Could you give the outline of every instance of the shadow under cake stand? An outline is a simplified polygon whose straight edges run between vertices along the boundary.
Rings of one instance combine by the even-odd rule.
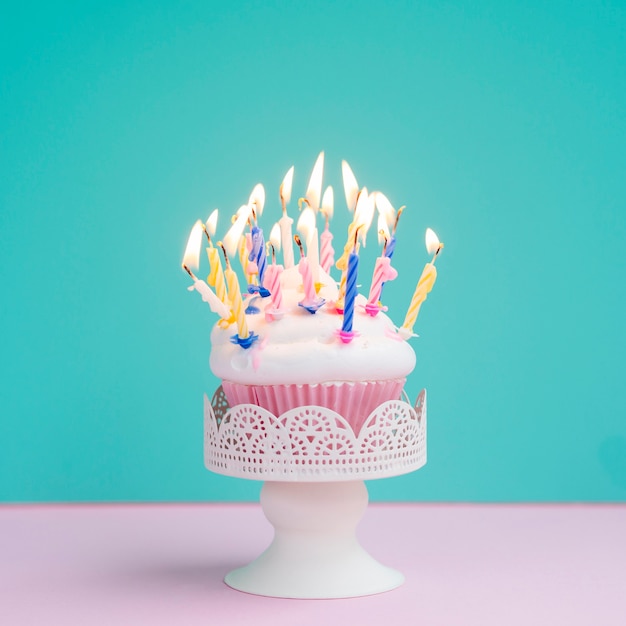
[[[257,405],[245,404],[230,407],[220,386],[210,402],[205,394],[205,466],[211,471],[229,476],[264,481],[260,499],[264,514],[276,532],[270,546],[253,562],[226,575],[225,582],[234,589],[258,595],[288,598],[346,598],[380,593],[396,588],[404,582],[403,574],[379,563],[363,549],[356,538],[355,529],[367,507],[368,495],[364,481],[400,475],[419,469],[426,463],[426,391],[422,390],[413,406],[403,399],[383,402],[370,414],[357,436],[345,419],[333,410],[317,406],[303,406],[287,411],[278,417]]]

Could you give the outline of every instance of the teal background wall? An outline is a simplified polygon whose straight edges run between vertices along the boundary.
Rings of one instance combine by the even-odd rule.
[[[393,319],[400,323],[426,257],[422,232],[431,225],[445,242],[436,285],[417,323],[418,367],[408,383],[411,397],[425,385],[429,392],[429,465],[415,474],[369,484],[372,499],[511,501],[623,501],[626,496],[626,416],[624,397],[626,235],[625,118],[626,13],[623,2],[271,2],[146,2],[22,3],[3,7],[0,23],[0,270],[0,501],[255,500],[260,485],[208,474],[202,462],[202,395],[217,385],[208,370],[208,333],[212,318],[179,267],[191,223],[218,206],[224,215],[244,203],[255,182],[264,182],[269,195],[264,217],[278,214],[277,188],[289,165],[296,165],[294,196],[302,195],[317,152],[327,151],[326,179],[336,190],[335,234],[339,240],[348,220],[340,186],[340,160],[348,159],[362,185],[383,190],[395,205],[406,204],[395,261],[401,276],[387,293]]]

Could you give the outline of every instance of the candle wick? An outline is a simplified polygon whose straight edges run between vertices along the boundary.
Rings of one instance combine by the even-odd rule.
[[[436,251],[433,256],[432,260],[431,261],[431,265],[435,265],[435,261],[441,250],[443,249],[444,245],[443,243],[440,243]]]
[[[183,269],[188,273],[191,278],[195,281],[197,280],[197,278],[189,268],[186,264],[183,264]]]
[[[384,239],[384,244],[382,254],[384,257],[385,255],[388,243],[388,239],[385,232],[381,229],[379,232],[379,233]]]
[[[251,212],[253,220],[254,218],[255,226],[257,223],[257,216],[255,208],[255,207],[254,203],[251,207]],[[252,228],[252,225],[250,221],[249,219],[249,223]]]
[[[353,249],[355,253],[357,250],[358,241],[359,237],[359,231],[362,227],[362,225],[361,225],[357,227],[355,231],[354,243],[354,247]]]
[[[282,208],[283,215],[286,215],[286,203],[282,193],[282,185],[281,183],[280,190],[280,197]]]
[[[224,246],[223,242],[219,241],[217,245],[222,249],[223,255],[225,259],[225,261],[226,269],[230,269],[230,264],[229,259]]]
[[[394,225],[392,230],[392,234],[395,235],[400,217],[406,206],[401,206],[398,210],[396,214]]]
[[[202,224],[203,230],[207,238],[208,242],[208,243],[211,248],[214,247],[210,236],[206,227],[206,224]]]
[[[272,257],[272,263],[275,264],[276,264],[276,257],[275,248],[273,244],[269,242],[268,246],[271,247]]]
[[[298,207],[301,212],[302,208],[302,205],[305,204],[309,207],[311,206],[310,203],[306,197],[305,197],[298,199]]]
[[[297,245],[299,248],[301,254],[301,258],[304,258],[305,256],[302,244],[300,237],[296,234],[295,236],[294,234],[294,240]]]

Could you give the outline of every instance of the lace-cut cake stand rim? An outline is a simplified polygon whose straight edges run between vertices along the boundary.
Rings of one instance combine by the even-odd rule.
[[[426,463],[426,390],[421,391],[414,406],[403,400],[391,400],[382,403],[369,415],[357,435],[346,418],[331,409],[318,406],[297,407],[276,416],[264,408],[251,404],[240,404],[230,408],[221,387],[215,393],[211,403],[205,395],[205,464],[208,470],[229,476],[265,481],[302,482],[327,482],[376,479],[404,474],[418,469]]]

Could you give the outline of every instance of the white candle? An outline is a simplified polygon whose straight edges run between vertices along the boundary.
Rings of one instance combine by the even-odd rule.
[[[193,285],[187,288],[189,291],[196,290],[201,294],[203,301],[208,303],[211,310],[216,313],[222,318],[226,319],[230,317],[230,310],[204,281],[192,276],[195,280]]]
[[[302,211],[297,225],[297,229],[305,238],[307,249],[307,257],[310,267],[314,283],[319,282],[319,254],[318,231],[316,227],[316,217],[312,207],[305,207]]]
[[[292,229],[293,219],[287,215],[287,206],[291,197],[294,168],[293,165],[285,176],[279,190],[283,214],[278,223],[280,228],[284,266],[288,268],[294,267],[294,257],[293,248]]]
[[[201,294],[203,301],[208,303],[212,311],[224,318],[229,317],[230,313],[229,309],[218,297],[205,282],[199,279],[193,274],[192,269],[198,269],[200,248],[202,243],[203,227],[202,223],[199,219],[194,225],[190,234],[183,258],[182,265],[183,268],[190,276],[195,283],[187,289],[197,291]]]

